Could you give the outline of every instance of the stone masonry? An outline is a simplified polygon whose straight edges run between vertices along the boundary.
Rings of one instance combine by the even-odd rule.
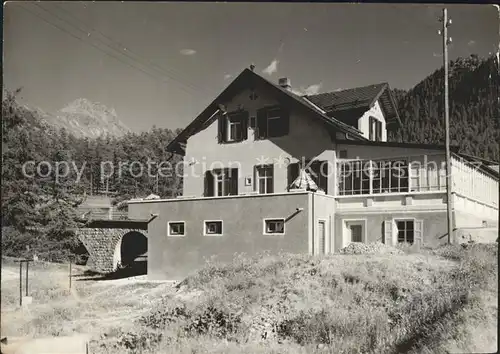
[[[77,236],[84,245],[89,253],[89,258],[86,264],[93,270],[102,273],[110,273],[116,270],[121,261],[121,254],[120,250],[122,237],[131,232],[137,232],[147,237],[147,233],[145,230],[137,229],[109,228],[81,228],[77,230]]]

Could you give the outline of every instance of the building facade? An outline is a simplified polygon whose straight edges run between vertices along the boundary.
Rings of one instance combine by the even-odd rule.
[[[280,79],[279,85],[271,83],[246,68],[168,147],[169,151],[183,155],[183,196],[173,199],[138,200],[129,202],[129,219],[148,219],[152,213],[159,216],[148,225],[148,275],[153,279],[179,279],[201,267],[211,258],[229,262],[236,253],[256,254],[263,251],[320,254],[332,253],[352,242],[382,242],[393,245],[402,242],[418,245],[436,245],[447,242],[446,199],[446,171],[444,147],[438,146],[387,142],[388,131],[401,124],[388,84],[382,84],[310,96],[299,96],[293,93],[288,79]],[[454,151],[451,170],[455,228],[498,228],[498,173],[485,162]]]

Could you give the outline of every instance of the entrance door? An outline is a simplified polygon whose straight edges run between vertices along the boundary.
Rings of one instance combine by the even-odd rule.
[[[318,238],[318,249],[317,253],[322,255],[327,253],[326,244],[326,224],[325,220],[318,220],[318,234],[317,232]]]
[[[351,242],[362,242],[362,225],[358,224],[353,224],[351,225],[350,226],[351,238]]]

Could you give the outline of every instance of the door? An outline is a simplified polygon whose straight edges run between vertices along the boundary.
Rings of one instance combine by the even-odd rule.
[[[317,231],[318,239],[318,254],[319,254],[323,255],[327,253],[326,244],[326,224],[325,220],[318,220],[318,233]]]
[[[352,224],[348,227],[350,228],[351,238],[351,242],[363,242],[362,237],[362,225],[358,224]]]

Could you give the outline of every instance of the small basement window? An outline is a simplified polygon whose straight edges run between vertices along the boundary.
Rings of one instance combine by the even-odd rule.
[[[204,235],[207,236],[219,236],[223,234],[223,225],[222,221],[205,221]]]
[[[264,219],[264,234],[269,235],[280,234],[284,234],[285,232],[285,220],[283,219]]]
[[[177,222],[178,221],[174,222],[169,222],[168,225],[168,236],[184,236],[185,234],[185,222],[181,221]]]

